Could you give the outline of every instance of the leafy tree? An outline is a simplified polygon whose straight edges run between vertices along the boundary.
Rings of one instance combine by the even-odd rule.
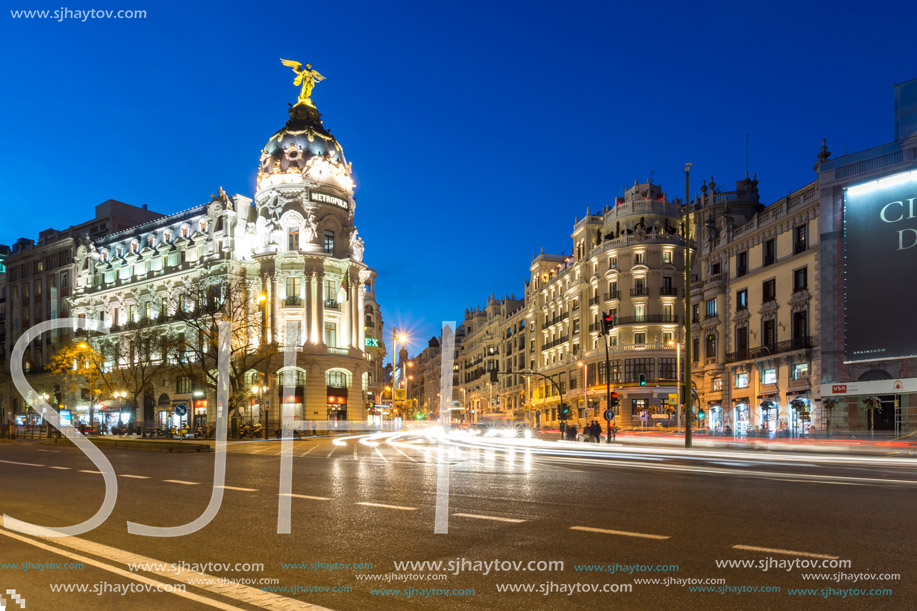
[[[88,341],[80,340],[62,347],[51,358],[47,367],[50,372],[58,374],[62,388],[74,396],[81,396],[90,402],[89,414],[91,424],[94,420],[94,407],[101,394],[113,391],[112,374],[106,369],[103,354],[92,346]]]

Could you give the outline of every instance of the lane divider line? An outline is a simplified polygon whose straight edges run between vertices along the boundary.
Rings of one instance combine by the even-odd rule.
[[[128,474],[121,474],[120,477],[136,479],[150,479],[150,477],[149,476],[145,476]]]
[[[96,474],[100,474],[103,472],[92,470],[81,470],[78,472],[85,473]]]
[[[780,549],[776,548],[768,548],[743,545],[733,545],[732,548],[738,550],[762,552],[814,558],[834,560],[840,558],[837,556],[805,552]]]
[[[0,463],[10,464],[24,466],[43,467],[47,465],[40,464],[21,462],[4,460],[0,460]]]
[[[69,470],[73,469],[71,467],[61,466],[51,466],[48,468],[58,470]]]
[[[297,498],[309,500],[315,500],[328,501],[332,499],[326,497],[315,496],[296,494],[292,493],[288,494],[284,493],[280,496],[289,496],[293,498]]]
[[[257,489],[248,488],[223,485],[215,487],[221,488],[227,490],[239,491],[248,492],[256,492]]]
[[[574,530],[581,531],[632,537],[659,540],[664,540],[672,538],[667,536],[633,532],[598,528],[582,526],[574,526],[569,529]]]
[[[184,485],[199,485],[199,482],[192,482],[180,480],[173,480],[169,479],[171,480],[162,480],[163,482],[168,483],[172,483]]]
[[[475,514],[459,513],[453,513],[452,515],[457,517],[461,517],[477,519],[496,521],[511,523],[522,523],[527,521],[523,519],[518,519],[494,516],[479,515]]]
[[[408,511],[414,511],[418,509],[416,507],[412,507],[392,505],[384,504],[369,502],[358,502],[357,505],[361,505],[366,506],[383,508]]]

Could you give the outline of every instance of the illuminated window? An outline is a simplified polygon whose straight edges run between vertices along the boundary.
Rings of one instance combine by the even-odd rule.
[[[673,260],[673,252],[671,251],[663,251],[663,263],[666,264],[672,264]]]
[[[712,381],[712,389],[715,391],[721,391],[723,387],[722,377],[715,377]]]
[[[740,389],[744,388],[748,388],[749,383],[748,372],[744,372],[742,373],[737,373],[736,378],[735,387]]]
[[[809,375],[809,363],[798,363],[794,365],[793,372],[793,379],[798,380],[807,378]]]
[[[334,231],[325,231],[324,236],[324,252],[326,253],[333,254],[334,250]]]
[[[777,384],[777,372],[776,368],[770,368],[764,370],[762,376],[762,384]]]
[[[643,251],[635,251],[634,254],[634,264],[645,264],[645,252]]]
[[[299,227],[293,227],[288,230],[288,251],[299,251]]]
[[[163,238],[166,243],[171,242],[172,238],[172,231],[170,230],[165,230],[164,235],[163,233]]]

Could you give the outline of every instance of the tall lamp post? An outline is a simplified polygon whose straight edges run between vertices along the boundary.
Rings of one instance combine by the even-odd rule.
[[[684,270],[685,338],[685,357],[686,361],[684,386],[685,390],[685,448],[692,448],[692,422],[693,412],[692,397],[690,393],[691,383],[691,275],[690,245],[691,241],[690,192],[690,168],[693,163],[686,163],[684,168],[686,179],[686,193],[684,207],[683,231],[684,235]]]
[[[676,406],[675,406],[677,417],[677,429],[680,430],[681,424],[681,387],[680,358],[680,352],[681,342],[680,337],[676,340],[669,340],[668,345],[674,344],[676,348]]]
[[[589,406],[588,397],[587,370],[587,364],[582,361],[578,361],[577,364],[578,367],[582,367],[583,371],[583,377],[584,399],[584,409],[588,420],[588,404]]]
[[[268,439],[268,434],[267,411],[264,402],[264,393],[268,390],[267,387],[261,384],[252,385],[252,394],[259,394],[259,406],[260,406],[263,423],[265,439]],[[253,414],[252,419],[253,421]]]

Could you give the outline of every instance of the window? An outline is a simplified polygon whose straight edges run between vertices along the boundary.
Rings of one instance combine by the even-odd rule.
[[[721,391],[723,388],[723,384],[722,377],[715,377],[712,381],[712,390],[715,391]]]
[[[327,347],[336,347],[336,323],[325,323],[324,334],[324,341]]]
[[[717,302],[716,298],[711,298],[706,300],[705,305],[705,317],[708,318],[716,317],[717,313]]]
[[[135,322],[135,316],[136,310],[135,305],[129,305],[128,308],[128,322],[131,323]]]
[[[700,360],[700,338],[692,338],[692,353],[694,362]]]
[[[176,394],[189,394],[191,391],[192,381],[191,376],[183,375],[185,376],[179,376],[176,381]]]
[[[324,252],[326,253],[333,254],[334,250],[334,231],[325,231],[324,236]]]
[[[168,243],[172,242],[172,231],[170,230],[165,230],[163,236],[164,241]]]
[[[809,363],[796,363],[793,368],[793,379],[796,380],[806,379],[809,375]]]
[[[69,275],[65,272],[60,275],[61,276],[60,280],[61,288],[68,288],[69,284]]]
[[[762,384],[777,384],[777,374],[775,368],[770,368],[764,370],[762,374]]]
[[[44,271],[44,263],[40,261],[35,263],[36,274],[38,272]]]
[[[797,226],[794,231],[794,255],[803,252],[807,249],[807,225],[803,224],[804,225]]]
[[[645,344],[646,342],[646,333],[644,332],[638,332],[634,333],[634,343],[637,344]]]
[[[793,271],[793,292],[799,292],[807,289],[807,267],[801,268]]]
[[[148,301],[144,303],[144,318],[146,319],[150,319],[151,317],[151,303],[152,302]]]
[[[748,346],[748,328],[744,326],[735,328],[735,349],[739,354],[740,358],[744,358],[744,354],[747,352]]]
[[[299,251],[299,228],[295,227],[288,230],[288,251]]]
[[[804,347],[807,347],[803,345],[808,335],[807,312],[806,310],[802,310],[793,313],[792,328],[792,337],[794,344],[793,350]]]
[[[744,289],[736,292],[736,310],[748,310],[748,289]]]
[[[634,251],[634,265],[641,264],[645,264],[645,251]]]
[[[41,280],[36,280],[35,283],[35,288],[34,293],[37,297],[41,296],[42,292],[42,284]]]
[[[668,276],[664,276],[662,279],[661,295],[666,296],[676,295],[673,284],[672,277]]]
[[[766,266],[770,265],[774,263],[776,259],[776,243],[775,239],[771,239],[763,242],[763,265]]]
[[[722,268],[721,263],[717,262],[718,263],[714,263],[711,267],[711,275],[721,274]]]
[[[296,305],[291,301],[297,301],[300,299],[301,289],[301,283],[302,279],[298,277],[288,277],[286,280],[286,297],[288,305]]]
[[[635,322],[646,322],[646,304],[635,304],[634,307],[635,318]]]
[[[762,346],[769,348],[770,352],[773,353],[776,342],[776,321],[773,319],[768,319],[763,322],[762,329]]]
[[[692,307],[692,322],[698,322],[700,318],[700,304],[693,304]]]
[[[186,296],[184,294],[180,294],[178,297],[177,312],[187,312]]]
[[[609,259],[609,269],[617,269],[618,265],[618,261],[617,256],[611,256]]]
[[[749,377],[747,372],[736,373],[735,383],[735,387],[738,389],[748,388],[749,384]]]
[[[716,358],[716,335],[711,333],[706,336],[705,348],[706,352],[705,356],[708,358]]]
[[[776,286],[775,279],[771,279],[766,281],[762,285],[762,293],[763,297],[762,302],[767,303],[776,300]]]
[[[667,304],[663,304],[663,322],[677,322],[674,313],[674,305],[670,303],[665,303]]]
[[[646,279],[642,277],[634,278],[634,283],[633,296],[644,296],[649,295],[646,286]]]
[[[673,252],[671,251],[663,251],[663,263],[666,264],[672,264],[673,262]]]
[[[662,336],[663,343],[668,344],[670,343],[668,342],[674,342],[674,333],[670,331],[663,331]]]

